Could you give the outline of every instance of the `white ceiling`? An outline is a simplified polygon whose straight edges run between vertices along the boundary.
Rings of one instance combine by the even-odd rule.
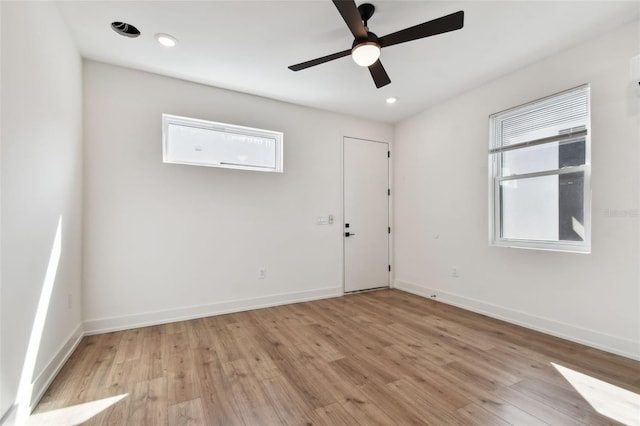
[[[461,10],[465,11],[465,27],[461,30],[382,49],[381,59],[392,81],[388,86],[376,89],[367,69],[359,67],[348,57],[297,72],[290,71],[287,66],[350,48],[353,38],[331,0],[253,1],[58,1],[59,6],[83,57],[298,104],[389,122],[396,122],[441,101],[640,17],[640,1],[429,1],[371,0],[377,9],[369,24],[370,30],[380,36]],[[109,24],[114,21],[122,21],[135,25],[143,34],[134,40],[114,33]],[[154,38],[155,33],[168,33],[179,39],[179,44],[171,49],[159,45]],[[387,105],[384,100],[392,95],[400,99],[395,105]]]

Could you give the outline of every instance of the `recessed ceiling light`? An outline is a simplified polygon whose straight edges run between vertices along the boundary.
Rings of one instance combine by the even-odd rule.
[[[176,38],[172,36],[167,34],[160,33],[155,35],[155,37],[159,43],[166,47],[171,47],[176,46],[177,42]]]
[[[395,97],[390,97],[386,99],[386,102],[389,104],[393,104],[397,102],[399,100]]]

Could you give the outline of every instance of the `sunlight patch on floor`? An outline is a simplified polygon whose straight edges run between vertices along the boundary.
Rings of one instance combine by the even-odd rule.
[[[640,423],[640,394],[635,393],[592,377],[554,363],[550,363],[598,413],[624,424],[631,425]]]
[[[85,422],[106,409],[128,396],[128,394],[122,394],[116,396],[81,404],[32,415],[28,418],[24,425],[27,426],[42,426],[77,425]]]

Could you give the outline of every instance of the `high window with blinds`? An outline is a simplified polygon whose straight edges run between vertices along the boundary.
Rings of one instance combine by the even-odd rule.
[[[283,133],[279,132],[172,115],[162,114],[163,136],[163,162],[170,163],[238,169],[268,172],[283,172]]]
[[[490,121],[489,169],[490,173],[490,239],[492,245],[581,252],[590,252],[590,95],[589,86],[585,85],[492,115]]]

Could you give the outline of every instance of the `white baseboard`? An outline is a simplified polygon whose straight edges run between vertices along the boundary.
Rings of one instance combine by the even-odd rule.
[[[58,350],[55,355],[34,381],[33,386],[32,396],[29,402],[30,412],[34,409],[54,379],[78,345],[84,335],[83,324],[79,323],[75,330],[68,337]]]
[[[640,360],[640,342],[606,334],[577,326],[530,314],[449,293],[400,280],[396,280],[393,288],[428,298],[435,294],[438,301],[491,317],[568,340],[636,360]]]
[[[33,411],[48,388],[80,342],[84,335],[82,323],[79,323],[72,333],[68,336],[44,369],[40,373],[33,383],[30,395],[19,396],[17,401],[0,417],[0,424],[5,425],[15,424],[17,420],[16,416],[19,406],[29,406],[29,412]],[[30,402],[26,400],[30,398]]]
[[[211,316],[289,304],[342,296],[343,290],[339,287],[333,287],[300,292],[279,294],[255,298],[229,301],[212,304],[187,307],[161,311],[101,319],[87,320],[84,323],[85,334],[90,335],[155,325]]]

